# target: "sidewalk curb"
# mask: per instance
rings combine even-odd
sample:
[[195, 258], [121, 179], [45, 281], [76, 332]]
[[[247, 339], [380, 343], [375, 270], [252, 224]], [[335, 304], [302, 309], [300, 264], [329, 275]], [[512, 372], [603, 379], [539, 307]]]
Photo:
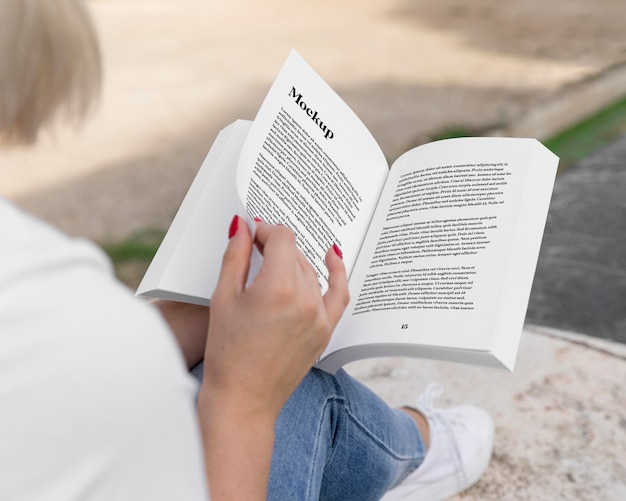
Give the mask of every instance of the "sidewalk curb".
[[537, 102], [530, 106], [528, 110], [512, 120], [508, 125], [491, 131], [488, 135], [499, 136], [526, 137], [534, 137], [540, 140], [545, 140], [575, 125], [626, 96], [626, 61], [621, 61], [610, 66], [598, 73], [559, 88], [548, 98]]
[[589, 349], [609, 355], [626, 361], [626, 345], [618, 342], [594, 337], [585, 334], [566, 331], [554, 328], [528, 324], [525, 324], [525, 330], [526, 332], [538, 335], [557, 339]]

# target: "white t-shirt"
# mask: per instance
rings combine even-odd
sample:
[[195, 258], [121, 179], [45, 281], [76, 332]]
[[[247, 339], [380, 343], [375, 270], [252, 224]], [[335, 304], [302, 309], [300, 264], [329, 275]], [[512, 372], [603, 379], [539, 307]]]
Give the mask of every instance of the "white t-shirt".
[[0, 501], [185, 500], [208, 500], [199, 429], [195, 409], [195, 383], [188, 374], [175, 339], [158, 313], [114, 280], [108, 260], [96, 247], [85, 241], [67, 237], [0, 199]]

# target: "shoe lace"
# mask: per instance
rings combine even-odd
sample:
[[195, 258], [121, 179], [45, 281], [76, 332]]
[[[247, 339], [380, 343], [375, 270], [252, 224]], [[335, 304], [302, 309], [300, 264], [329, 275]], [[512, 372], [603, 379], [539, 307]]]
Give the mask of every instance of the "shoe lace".
[[464, 486], [468, 485], [468, 479], [464, 468], [461, 454], [457, 440], [453, 431], [454, 428], [466, 428], [466, 424], [461, 420], [457, 419], [454, 413], [444, 413], [433, 404], [443, 393], [445, 388], [439, 383], [430, 383], [425, 392], [420, 395], [417, 404], [419, 409], [427, 417], [430, 427], [434, 425], [439, 428], [444, 430], [448, 437], [447, 443], [449, 448], [450, 455], [455, 464], [455, 470], [458, 474], [457, 478], [460, 486]]

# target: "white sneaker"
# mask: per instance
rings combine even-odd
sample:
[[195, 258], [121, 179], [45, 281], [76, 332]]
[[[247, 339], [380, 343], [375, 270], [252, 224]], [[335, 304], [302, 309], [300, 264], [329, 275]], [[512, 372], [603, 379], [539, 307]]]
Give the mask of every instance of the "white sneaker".
[[433, 402], [443, 391], [442, 386], [436, 383], [430, 385], [424, 394], [419, 397], [416, 408], [427, 418], [430, 432], [430, 446], [421, 465], [399, 485], [385, 494], [381, 501], [419, 500], [440, 501], [448, 498], [468, 488], [476, 482], [487, 468], [492, 454], [494, 435], [494, 424], [489, 414], [480, 408], [468, 405], [461, 405], [445, 409], [438, 409], [433, 406]]

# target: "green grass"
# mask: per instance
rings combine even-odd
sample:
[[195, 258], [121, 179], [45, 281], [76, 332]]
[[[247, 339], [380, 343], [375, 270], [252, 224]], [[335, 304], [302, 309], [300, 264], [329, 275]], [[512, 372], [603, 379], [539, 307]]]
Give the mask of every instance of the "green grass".
[[622, 134], [626, 133], [626, 97], [594, 115], [544, 142], [545, 145], [561, 158], [559, 167], [560, 173], [564, 170], [603, 147]]
[[[618, 136], [626, 133], [626, 97], [585, 120], [549, 139], [543, 143], [560, 158], [559, 173], [606, 145]], [[146, 229], [135, 233], [122, 242], [102, 245], [105, 252], [109, 255], [118, 271], [125, 265], [132, 262], [140, 263], [145, 269], [152, 259], [166, 232], [164, 229]], [[435, 135], [432, 139], [444, 139], [456, 137], [464, 137], [481, 134], [461, 126], [452, 126]]]
[[464, 137], [469, 137], [482, 135], [481, 132], [475, 131], [461, 125], [457, 125], [445, 128], [441, 131], [433, 135], [432, 141], [457, 138]]
[[102, 245], [103, 249], [107, 253], [114, 263], [123, 262], [136, 259], [141, 260], [152, 260], [166, 232], [160, 229], [146, 229], [134, 233], [124, 241], [112, 244], [106, 244]]
[[[626, 134], [626, 99], [625, 97], [588, 118], [554, 136], [542, 142], [560, 158], [559, 172], [561, 172], [600, 149], [621, 135]], [[442, 130], [433, 136], [433, 140], [482, 135], [485, 131], [477, 131], [461, 126], [453, 126]]]
[[161, 229], [151, 228], [135, 232], [126, 239], [122, 241], [114, 243], [107, 243], [100, 245], [109, 256], [115, 268], [117, 277], [133, 289], [138, 285], [139, 281], [153, 258], [167, 230]]

